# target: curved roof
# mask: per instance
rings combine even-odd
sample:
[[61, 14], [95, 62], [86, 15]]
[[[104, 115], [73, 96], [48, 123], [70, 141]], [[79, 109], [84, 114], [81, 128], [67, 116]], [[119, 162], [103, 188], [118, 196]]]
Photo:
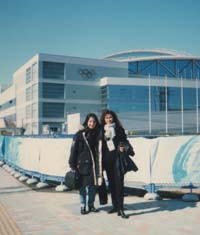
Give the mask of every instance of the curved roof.
[[113, 60], [115, 61], [126, 62], [143, 60], [147, 60], [164, 59], [200, 59], [200, 57], [194, 56], [188, 53], [184, 52], [178, 52], [174, 50], [162, 49], [136, 49], [138, 50], [134, 50], [124, 51], [112, 54], [105, 57], [103, 58], [106, 59]]

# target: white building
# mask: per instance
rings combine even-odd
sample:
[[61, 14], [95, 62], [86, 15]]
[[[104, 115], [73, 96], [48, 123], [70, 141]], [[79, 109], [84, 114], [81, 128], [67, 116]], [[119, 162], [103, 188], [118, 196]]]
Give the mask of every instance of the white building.
[[199, 88], [200, 58], [189, 54], [163, 49], [154, 49], [149, 50], [139, 49], [114, 54], [103, 59], [90, 59], [74, 57], [45, 54], [37, 54], [14, 73], [12, 85], [0, 94], [0, 117], [15, 122], [18, 128], [24, 127], [26, 130], [25, 134], [41, 134], [43, 130], [48, 130], [56, 132], [63, 132], [64, 126], [68, 114], [80, 113], [83, 118], [89, 112], [94, 112], [99, 115], [102, 109], [109, 108], [116, 112], [119, 116], [125, 128], [131, 132], [142, 134], [150, 134], [171, 133], [175, 134], [192, 133], [199, 133], [199, 115], [200, 93]]
[[121, 76], [126, 77], [128, 76], [127, 63], [121, 63], [113, 61], [97, 59], [92, 59], [44, 54], [37, 54], [14, 73], [13, 78], [13, 84], [6, 90], [1, 93], [0, 98], [0, 117], [5, 119], [14, 121], [17, 127], [23, 127], [26, 129], [25, 134], [41, 134], [43, 126], [49, 126], [51, 131], [62, 132], [64, 122], [66, 122], [67, 114], [80, 112], [83, 115], [89, 112], [93, 112], [97, 113], [101, 111], [101, 99], [100, 78], [107, 76]]

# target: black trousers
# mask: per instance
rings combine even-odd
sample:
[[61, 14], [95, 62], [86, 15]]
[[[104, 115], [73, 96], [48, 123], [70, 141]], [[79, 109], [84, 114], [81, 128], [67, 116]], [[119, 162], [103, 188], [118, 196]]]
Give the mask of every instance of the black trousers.
[[124, 175], [121, 173], [120, 168], [119, 161], [115, 155], [115, 158], [111, 160], [111, 159], [105, 162], [105, 168], [109, 184], [109, 188], [111, 192], [111, 196], [113, 207], [118, 210], [123, 209], [124, 199]]

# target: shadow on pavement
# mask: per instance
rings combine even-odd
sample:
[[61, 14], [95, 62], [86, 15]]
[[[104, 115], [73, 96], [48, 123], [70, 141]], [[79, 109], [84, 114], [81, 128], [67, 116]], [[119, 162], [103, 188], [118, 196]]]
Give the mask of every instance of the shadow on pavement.
[[[185, 202], [180, 200], [170, 199], [165, 199], [167, 200], [153, 201], [138, 202], [130, 204], [125, 204], [125, 210], [127, 215], [132, 216], [146, 214], [158, 212], [163, 211], [174, 211], [181, 210], [187, 208], [195, 208], [196, 206], [196, 202]], [[111, 207], [111, 206], [104, 206], [99, 209], [101, 210], [107, 211], [112, 208]], [[132, 211], [135, 210], [135, 212], [129, 213], [127, 212], [130, 210]]]
[[0, 195], [7, 194], [22, 193], [29, 191], [31, 191], [31, 189], [27, 187], [25, 188], [21, 186], [16, 186], [18, 187], [1, 187], [0, 190]]

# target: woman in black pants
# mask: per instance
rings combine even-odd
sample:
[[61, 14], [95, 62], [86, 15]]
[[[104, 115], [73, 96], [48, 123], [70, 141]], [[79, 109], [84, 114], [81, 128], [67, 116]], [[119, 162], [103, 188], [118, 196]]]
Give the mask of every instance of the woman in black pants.
[[111, 210], [107, 213], [113, 213], [117, 212], [119, 217], [120, 216], [123, 218], [128, 218], [128, 215], [125, 214], [123, 206], [124, 202], [123, 198], [124, 178], [124, 173], [121, 169], [120, 162], [120, 154], [124, 152], [125, 150], [124, 144], [127, 142], [127, 138], [124, 129], [121, 124], [117, 117], [116, 113], [110, 110], [105, 110], [101, 116], [101, 122], [103, 130], [102, 141], [102, 151], [103, 169], [105, 169], [107, 175], [109, 186], [111, 193], [112, 204], [113, 206]]

